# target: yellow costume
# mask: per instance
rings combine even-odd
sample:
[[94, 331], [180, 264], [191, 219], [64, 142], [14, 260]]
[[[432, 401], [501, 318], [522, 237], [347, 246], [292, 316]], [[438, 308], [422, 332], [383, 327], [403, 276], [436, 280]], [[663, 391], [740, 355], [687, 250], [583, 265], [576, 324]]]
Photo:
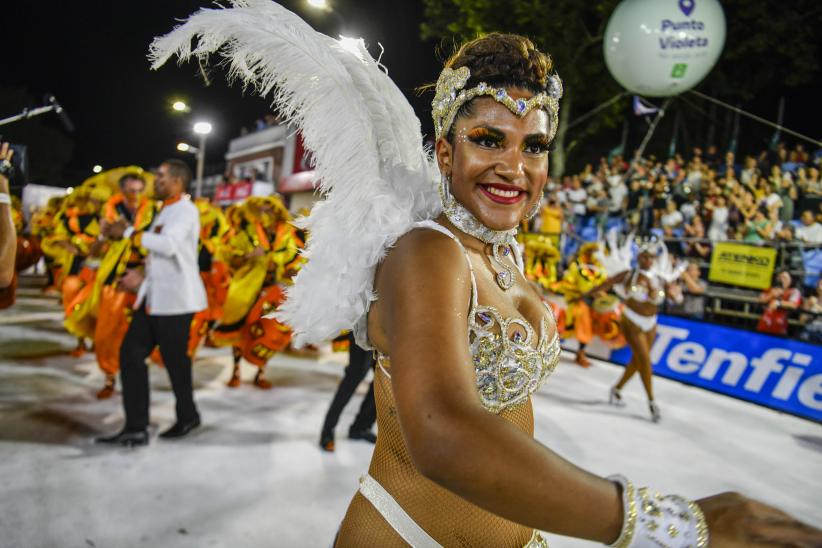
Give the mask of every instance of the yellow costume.
[[593, 337], [592, 311], [588, 304], [582, 299], [583, 294], [600, 285], [606, 281], [608, 277], [607, 272], [593, 256], [594, 251], [598, 248], [596, 243], [587, 243], [580, 248], [577, 259], [570, 264], [565, 272], [561, 281], [555, 285], [555, 291], [564, 295], [566, 303], [566, 310], [558, 318], [558, 327], [562, 332], [564, 338], [575, 337], [580, 344], [581, 349], [577, 356], [577, 363], [585, 367], [589, 364], [584, 352], [584, 347]]
[[557, 282], [557, 264], [561, 257], [561, 253], [554, 245], [551, 239], [547, 236], [539, 234], [529, 234], [525, 236], [525, 270], [526, 278], [539, 284], [543, 289], [548, 290], [552, 288]]
[[[107, 386], [97, 396], [102, 398], [109, 396], [113, 390], [113, 378], [119, 370], [119, 350], [129, 325], [135, 294], [117, 290], [117, 282], [127, 269], [137, 268], [141, 266], [146, 255], [145, 249], [135, 247], [130, 239], [124, 238], [116, 241], [109, 241], [101, 259], [95, 279], [93, 293], [97, 306], [95, 311], [96, 323], [94, 331], [95, 349], [98, 365], [108, 378]], [[158, 210], [157, 203], [143, 195], [132, 208], [127, 205], [123, 194], [117, 194], [107, 201], [103, 209], [103, 216], [108, 223], [123, 218], [137, 230], [145, 230], [151, 223]]]
[[[229, 386], [237, 386], [239, 382], [239, 358], [242, 357], [261, 368], [260, 373], [268, 360], [277, 352], [286, 348], [291, 338], [290, 329], [271, 318], [262, 317], [275, 310], [283, 302], [284, 296], [280, 285], [287, 284], [299, 268], [301, 262], [299, 251], [303, 244], [292, 224], [290, 215], [280, 200], [275, 197], [251, 197], [240, 207], [230, 209], [227, 214], [233, 226], [225, 239], [220, 255], [231, 271], [231, 279], [223, 308], [221, 323], [212, 334], [212, 341], [219, 346], [234, 346], [235, 370]], [[271, 386], [258, 374], [255, 383], [262, 387]]]
[[194, 201], [200, 213], [199, 264], [201, 277], [205, 286], [208, 302], [208, 308], [194, 315], [189, 340], [189, 355], [193, 356], [212, 324], [222, 318], [223, 305], [225, 301], [230, 279], [228, 266], [218, 255], [219, 249], [230, 228], [228, 221], [220, 208], [211, 204], [207, 199], [201, 198]]
[[[48, 200], [47, 204], [33, 213], [30, 224], [31, 232], [32, 237], [36, 239], [38, 246], [42, 252], [42, 247], [44, 240], [53, 234], [56, 228], [58, 215], [62, 208], [65, 200], [64, 196], [54, 196]], [[50, 254], [43, 253], [48, 281], [48, 286], [44, 288], [44, 292], [57, 291], [56, 280], [56, 266], [54, 258]]]

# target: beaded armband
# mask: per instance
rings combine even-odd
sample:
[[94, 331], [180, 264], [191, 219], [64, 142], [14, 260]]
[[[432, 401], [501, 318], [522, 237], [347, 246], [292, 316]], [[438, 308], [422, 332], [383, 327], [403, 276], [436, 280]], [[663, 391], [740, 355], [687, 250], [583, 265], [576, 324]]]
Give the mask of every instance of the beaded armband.
[[668, 548], [683, 548], [687, 547], [708, 548], [708, 529], [703, 513], [697, 504], [677, 495], [662, 495], [645, 488], [635, 488], [632, 483], [623, 476], [615, 475], [607, 479], [621, 485], [624, 512], [625, 516], [620, 536], [611, 546], [615, 548], [641, 548], [650, 546]]

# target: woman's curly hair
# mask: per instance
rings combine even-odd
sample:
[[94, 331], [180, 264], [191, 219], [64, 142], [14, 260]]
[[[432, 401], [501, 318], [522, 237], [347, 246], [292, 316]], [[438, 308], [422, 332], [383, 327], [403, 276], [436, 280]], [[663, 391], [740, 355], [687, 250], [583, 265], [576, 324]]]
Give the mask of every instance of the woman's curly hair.
[[[490, 86], [507, 88], [516, 87], [528, 90], [535, 94], [547, 91], [550, 77], [553, 70], [553, 62], [550, 56], [538, 50], [531, 40], [520, 35], [493, 32], [463, 43], [450, 57], [445, 63], [444, 68], [458, 69], [465, 66], [469, 68], [471, 76], [465, 87], [470, 88], [484, 82]], [[457, 114], [456, 118], [470, 115], [472, 100], [462, 106]], [[450, 142], [453, 138], [453, 124], [446, 137]]]
[[473, 87], [481, 82], [500, 87], [520, 87], [535, 93], [546, 91], [548, 80], [553, 68], [553, 62], [550, 56], [539, 51], [528, 38], [518, 35], [493, 32], [464, 43], [445, 63], [445, 68], [457, 69], [467, 65], [472, 75], [465, 87]]

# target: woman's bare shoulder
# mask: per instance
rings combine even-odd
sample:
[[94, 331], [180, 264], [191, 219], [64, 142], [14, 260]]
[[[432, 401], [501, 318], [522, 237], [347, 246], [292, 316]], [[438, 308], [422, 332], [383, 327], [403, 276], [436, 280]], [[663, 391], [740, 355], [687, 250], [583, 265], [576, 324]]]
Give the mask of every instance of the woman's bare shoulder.
[[377, 271], [375, 283], [377, 299], [371, 309], [369, 317], [369, 331], [372, 343], [384, 353], [390, 354], [387, 335], [392, 325], [410, 328], [421, 318], [427, 318], [425, 324], [433, 325], [450, 320], [454, 310], [468, 309], [470, 301], [470, 277], [468, 263], [459, 244], [447, 235], [431, 229], [415, 229], [403, 235], [389, 251]]
[[[403, 235], [389, 251], [383, 263], [385, 270], [392, 270], [397, 266], [405, 270], [409, 267], [416, 266], [429, 273], [458, 268], [462, 265], [467, 269], [467, 264], [463, 250], [457, 241], [452, 237], [433, 229], [417, 228]], [[415, 274], [426, 274], [420, 271]]]

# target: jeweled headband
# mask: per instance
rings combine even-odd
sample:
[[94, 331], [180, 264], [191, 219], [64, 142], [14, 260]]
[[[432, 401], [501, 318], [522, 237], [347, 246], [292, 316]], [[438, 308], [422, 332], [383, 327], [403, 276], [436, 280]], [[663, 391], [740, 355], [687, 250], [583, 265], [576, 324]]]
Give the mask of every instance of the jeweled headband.
[[467, 102], [479, 96], [489, 96], [506, 107], [517, 116], [523, 117], [535, 108], [546, 108], [550, 117], [549, 140], [553, 140], [558, 126], [558, 101], [562, 95], [562, 83], [558, 76], [554, 75], [548, 78], [548, 90], [537, 94], [528, 99], [513, 99], [503, 87], [494, 87], [482, 82], [470, 89], [463, 89], [470, 77], [470, 70], [466, 65], [457, 69], [446, 68], [441, 72], [436, 85], [436, 93], [431, 106], [436, 138], [447, 135], [461, 106]]

